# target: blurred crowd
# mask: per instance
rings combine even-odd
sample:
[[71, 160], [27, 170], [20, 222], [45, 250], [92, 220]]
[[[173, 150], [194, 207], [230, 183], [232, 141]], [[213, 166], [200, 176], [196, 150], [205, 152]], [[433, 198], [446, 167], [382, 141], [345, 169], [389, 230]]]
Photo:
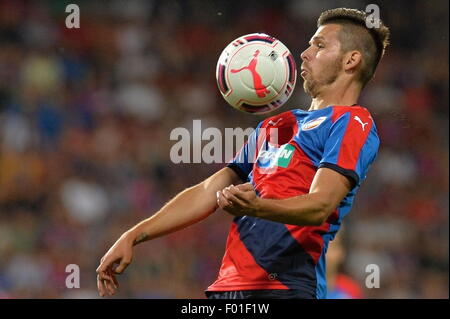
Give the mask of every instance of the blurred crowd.
[[[192, 128], [193, 119], [202, 119], [202, 127], [255, 127], [264, 117], [240, 113], [228, 106], [219, 93], [215, 79], [215, 66], [222, 49], [241, 34], [265, 32], [282, 40], [294, 53], [297, 63], [315, 29], [318, 15], [325, 9], [343, 6], [365, 9], [364, 1], [233, 1], [157, 0], [35, 1], [0, 0], [0, 298], [96, 298], [96, 268], [101, 257], [124, 230], [152, 214], [178, 192], [204, 179], [225, 164], [173, 164], [170, 160], [170, 131], [177, 127]], [[380, 153], [357, 197], [353, 210], [345, 220], [346, 230], [343, 242], [347, 256], [338, 269], [358, 283], [363, 298], [448, 298], [448, 109], [448, 1], [387, 1], [380, 3], [381, 17], [392, 30], [392, 43], [376, 74], [363, 93], [360, 103], [372, 112], [381, 138]], [[120, 280], [119, 298], [204, 298], [203, 291], [216, 277], [224, 251], [226, 237], [232, 218], [219, 210], [208, 219], [177, 233], [137, 246], [134, 261]], [[300, 77], [293, 95], [280, 112], [295, 108], [308, 108], [310, 100], [303, 91]], [[67, 29], [65, 6], [70, 3], [78, 3], [81, 14], [80, 29]], [[66, 267], [69, 263], [80, 266], [80, 289], [66, 288]], [[366, 268], [371, 263], [380, 267], [380, 288], [365, 288]]]

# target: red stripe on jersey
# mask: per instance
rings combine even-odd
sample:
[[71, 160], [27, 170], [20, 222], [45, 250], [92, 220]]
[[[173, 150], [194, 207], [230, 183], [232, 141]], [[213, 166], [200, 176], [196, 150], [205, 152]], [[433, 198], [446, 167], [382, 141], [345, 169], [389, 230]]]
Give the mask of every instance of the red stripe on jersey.
[[[262, 169], [256, 163], [253, 168], [253, 183], [261, 198], [268, 198], [281, 199], [300, 195], [307, 194], [317, 169], [311, 160], [294, 140], [299, 128], [297, 122], [296, 116], [289, 111], [265, 120], [261, 128], [276, 128], [278, 131], [278, 137], [277, 146], [289, 143], [294, 146], [295, 150], [294, 154], [288, 167], [283, 167], [269, 168], [270, 172], [268, 175], [266, 169]], [[261, 138], [258, 142], [259, 150], [264, 141], [265, 137], [259, 136]]]
[[298, 129], [297, 121], [295, 115], [290, 111], [273, 116], [263, 121], [260, 129], [260, 133], [258, 136], [257, 148], [257, 152], [260, 150], [265, 141], [269, 140], [270, 143], [278, 147], [289, 142], [296, 134]]
[[[293, 141], [298, 129], [295, 117], [290, 113], [285, 113], [271, 119], [273, 123], [279, 123], [276, 128], [278, 131], [278, 144], [282, 145], [288, 143], [295, 147], [295, 151], [288, 167], [276, 167], [264, 169], [255, 164], [253, 168], [253, 183], [261, 198], [273, 198], [278, 199], [292, 197], [309, 193], [309, 189], [317, 170], [310, 158], [305, 154], [298, 144]], [[270, 121], [266, 121], [263, 125], [263, 127], [267, 126]], [[260, 146], [263, 142], [262, 140], [259, 142]], [[283, 127], [284, 124], [288, 126]], [[293, 124], [291, 121], [295, 121]]]
[[331, 225], [326, 222], [319, 226], [304, 226], [286, 225], [292, 236], [313, 259], [316, 265], [317, 264], [322, 253], [324, 244], [323, 235], [327, 233]]
[[260, 266], [256, 262], [254, 258], [240, 239], [236, 223], [232, 223], [226, 246], [227, 248], [223, 259], [218, 278], [213, 284], [208, 287], [207, 291], [222, 291], [241, 290], [264, 289], [287, 289], [289, 288], [276, 279], [269, 279], [269, 274]]
[[[262, 198], [272, 198], [279, 199], [308, 194], [312, 182], [317, 171], [317, 168], [306, 154], [297, 143], [293, 143], [295, 149], [295, 153], [288, 168], [277, 167], [276, 171], [269, 174], [261, 174], [258, 167], [254, 167], [253, 174], [253, 178], [256, 189]], [[313, 259], [316, 265], [322, 253], [324, 241], [322, 235], [328, 231], [330, 226], [326, 221], [322, 226], [304, 226], [286, 225], [292, 236], [299, 244]], [[337, 210], [336, 210], [328, 220], [337, 219]], [[297, 134], [298, 126], [291, 133], [291, 138]], [[289, 141], [280, 144], [288, 143]]]
[[[322, 253], [324, 244], [323, 235], [328, 231], [330, 226], [328, 222], [338, 217], [337, 208], [330, 216], [327, 221], [320, 226], [306, 226], [286, 225], [292, 236], [313, 259], [316, 265]], [[311, 162], [311, 166], [303, 165], [298, 165], [294, 167], [301, 171], [301, 173], [305, 175], [307, 190], [305, 194], [309, 192], [309, 188], [315, 175], [316, 170], [311, 161], [303, 151], [299, 148], [298, 156], [302, 159], [301, 162]]]
[[332, 123], [334, 123], [344, 114], [351, 111], [353, 108], [357, 108], [357, 106], [334, 106], [333, 108], [333, 112], [331, 117], [332, 121]]
[[341, 144], [340, 152], [338, 156], [337, 165], [346, 169], [356, 170], [356, 168], [361, 150], [366, 141], [369, 134], [372, 128], [373, 122], [369, 112], [365, 108], [353, 106], [353, 107], [334, 107], [332, 118], [334, 122], [345, 113], [350, 113], [350, 117]]
[[338, 209], [335, 209], [333, 213], [329, 216], [325, 223], [320, 226], [304, 226], [286, 225], [292, 235], [307, 253], [312, 257], [316, 265], [323, 251], [324, 240], [323, 242], [323, 235], [328, 232], [330, 227], [330, 223], [337, 221], [339, 217]]

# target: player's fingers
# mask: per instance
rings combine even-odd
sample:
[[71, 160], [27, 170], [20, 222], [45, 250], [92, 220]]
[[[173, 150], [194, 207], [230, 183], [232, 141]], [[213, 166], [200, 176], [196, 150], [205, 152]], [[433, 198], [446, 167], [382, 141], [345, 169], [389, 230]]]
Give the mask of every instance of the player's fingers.
[[252, 184], [250, 183], [246, 183], [238, 185], [235, 187], [242, 191], [246, 192], [247, 191], [254, 191], [254, 188]]
[[231, 214], [235, 216], [243, 216], [242, 210], [243, 212], [242, 206], [238, 206], [240, 205], [236, 202], [231, 201], [233, 200], [227, 200], [224, 194], [225, 191], [225, 193], [229, 190], [225, 190], [224, 188], [224, 190], [220, 192], [220, 198], [221, 198], [225, 199], [223, 200], [229, 202], [229, 205], [225, 205], [222, 209]]
[[108, 280], [113, 281], [112, 277], [111, 279], [112, 270], [112, 266], [114, 265], [107, 265], [105, 262], [104, 264], [99, 266], [96, 271], [99, 278], [103, 280]]
[[121, 274], [128, 266], [131, 262], [131, 257], [123, 257], [121, 260], [119, 265], [115, 268], [113, 272], [116, 274]]
[[220, 208], [223, 209], [224, 209], [231, 206], [231, 202], [230, 204], [224, 196], [223, 196], [222, 192], [219, 192], [218, 196], [217, 194], [217, 202]]
[[102, 277], [100, 276], [98, 276], [97, 281], [97, 286], [101, 297], [102, 296], [103, 297], [107, 295], [111, 296], [112, 295], [115, 293], [116, 287], [113, 280], [107, 279], [102, 279]]
[[106, 295], [106, 291], [103, 281], [98, 274], [97, 279], [97, 286], [98, 292], [101, 297], [104, 297]]
[[112, 273], [113, 275], [114, 273], [113, 268], [115, 263], [120, 261], [121, 260], [125, 258], [121, 257], [115, 257], [111, 254], [108, 253], [103, 257], [101, 262], [96, 271], [103, 279], [107, 279], [112, 281], [114, 280], [110, 277]]
[[225, 188], [222, 192], [224, 196], [228, 201], [234, 205], [240, 206], [244, 208], [245, 204], [243, 201], [233, 194], [234, 193], [236, 193], [236, 195], [240, 192], [238, 191], [234, 191], [230, 189], [226, 188]]
[[235, 187], [230, 189], [229, 190], [229, 191], [233, 196], [239, 200], [244, 203], [248, 203], [248, 199], [247, 192], [239, 189], [240, 188]]
[[252, 190], [247, 190], [247, 191], [237, 188], [239, 187], [234, 187], [229, 190], [232, 194], [242, 202], [247, 204], [248, 205], [253, 200], [256, 195], [252, 187]]
[[109, 295], [114, 295], [118, 287], [118, 282], [113, 272], [112, 267], [108, 267], [106, 271], [105, 272], [104, 278], [107, 278], [102, 281]]
[[113, 285], [114, 283], [116, 290], [119, 286], [119, 285], [118, 281], [116, 277], [112, 272], [110, 275], [112, 279]]
[[107, 273], [107, 274], [110, 278], [111, 285], [112, 284], [113, 284], [115, 289], [117, 289], [119, 285], [119, 284], [115, 275], [113, 271], [112, 272], [112, 268], [108, 268]]
[[113, 263], [108, 259], [110, 259], [109, 256], [103, 256], [99, 265], [96, 270], [97, 274], [103, 273], [106, 272], [107, 268]]
[[225, 209], [227, 207], [231, 206], [231, 204], [224, 196], [221, 191], [217, 191], [216, 195], [217, 197], [217, 202], [219, 206], [221, 209]]
[[236, 195], [234, 194], [238, 193], [242, 191], [236, 186], [231, 185], [225, 188], [224, 189], [224, 190], [228, 190], [231, 194]]
[[98, 273], [98, 278], [101, 280], [108, 280], [112, 281], [112, 278], [105, 272], [102, 272]]
[[236, 197], [238, 197], [243, 201], [247, 203], [252, 203], [255, 199], [257, 196], [255, 192], [253, 191], [247, 191], [245, 192], [238, 193], [240, 194]]
[[103, 280], [103, 283], [106, 288], [106, 290], [110, 296], [113, 295], [114, 295], [115, 291], [115, 287], [112, 281], [107, 280]]

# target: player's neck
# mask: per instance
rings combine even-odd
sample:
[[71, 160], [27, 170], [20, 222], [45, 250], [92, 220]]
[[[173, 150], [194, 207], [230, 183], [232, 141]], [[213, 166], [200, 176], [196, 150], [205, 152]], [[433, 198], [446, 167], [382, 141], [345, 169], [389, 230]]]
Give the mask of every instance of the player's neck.
[[340, 85], [335, 82], [330, 85], [323, 88], [312, 100], [309, 110], [310, 111], [318, 110], [327, 107], [331, 105], [352, 105], [357, 104], [361, 89], [359, 85], [354, 82], [349, 83], [346, 85]]

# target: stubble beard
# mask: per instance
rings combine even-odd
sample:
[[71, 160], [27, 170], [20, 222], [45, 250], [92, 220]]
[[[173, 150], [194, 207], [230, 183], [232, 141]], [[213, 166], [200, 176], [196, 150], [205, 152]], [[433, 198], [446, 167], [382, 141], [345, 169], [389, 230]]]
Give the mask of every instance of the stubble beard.
[[325, 70], [329, 69], [326, 76], [322, 79], [317, 80], [312, 78], [312, 74], [308, 74], [311, 78], [309, 79], [305, 78], [303, 85], [304, 91], [313, 98], [317, 97], [323, 87], [332, 84], [337, 78], [341, 69], [341, 59], [339, 59], [333, 63], [327, 68]]

